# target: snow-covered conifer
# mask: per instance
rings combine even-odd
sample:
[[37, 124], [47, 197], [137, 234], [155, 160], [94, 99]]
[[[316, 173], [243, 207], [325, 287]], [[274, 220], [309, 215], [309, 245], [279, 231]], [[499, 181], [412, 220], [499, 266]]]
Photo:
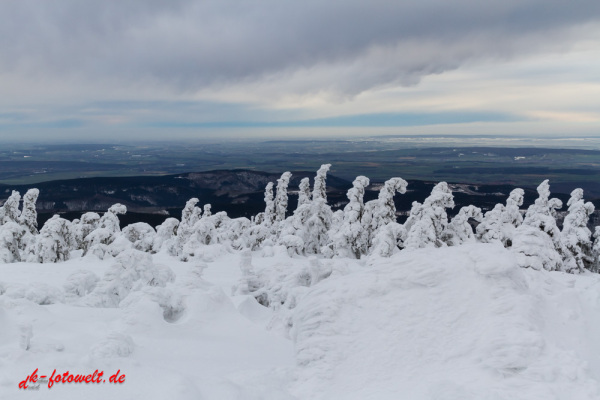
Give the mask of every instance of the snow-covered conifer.
[[70, 252], [73, 247], [73, 240], [70, 227], [71, 222], [56, 215], [46, 222], [40, 231], [40, 234], [36, 236], [35, 245], [35, 253], [27, 259], [31, 262], [48, 263], [55, 263], [61, 261], [65, 261], [69, 259]]
[[594, 234], [593, 233], [594, 240], [592, 248], [592, 264], [590, 268], [592, 272], [600, 273], [600, 226], [596, 226]]
[[251, 250], [255, 250], [261, 247], [264, 241], [271, 236], [271, 232], [268, 228], [261, 224], [257, 225], [254, 225], [249, 228], [245, 237], [244, 241]]
[[226, 212], [219, 212], [213, 215], [210, 212], [210, 208], [205, 208], [205, 212], [203, 216], [192, 228], [192, 233], [188, 239], [184, 244], [180, 254], [180, 259], [183, 261], [188, 261], [195, 257], [199, 253], [199, 249], [204, 246], [211, 244], [218, 244], [222, 235], [218, 232], [227, 227], [228, 218]]
[[177, 229], [177, 235], [175, 240], [175, 244], [172, 251], [177, 255], [182, 251], [184, 245], [188, 240], [192, 234], [194, 225], [201, 219], [202, 210], [195, 205], [199, 202], [199, 198], [192, 198], [186, 202], [186, 204], [182, 212], [182, 217]]
[[486, 212], [482, 221], [476, 228], [476, 235], [478, 240], [484, 243], [500, 243], [504, 244], [503, 237], [504, 239], [504, 232], [503, 215], [505, 212], [505, 206], [501, 204], [496, 204], [492, 210]]
[[193, 226], [200, 218], [202, 211], [195, 206], [199, 202], [199, 198], [192, 198], [186, 202], [186, 204], [182, 211], [182, 215], [181, 222], [179, 226], [181, 228], [189, 226]]
[[20, 214], [19, 205], [21, 198], [19, 191], [12, 191], [11, 195], [5, 202], [2, 207], [2, 212], [0, 212], [2, 219], [0, 222], [0, 224], [5, 224], [11, 222], [20, 223], [19, 218]]
[[100, 218], [99, 225], [100, 228], [105, 228], [112, 232], [120, 232], [120, 222], [118, 216], [126, 213], [128, 208], [124, 205], [118, 203], [111, 206], [104, 215]]
[[451, 220], [446, 229], [442, 234], [444, 242], [450, 246], [455, 246], [469, 242], [475, 242], [475, 236], [472, 227], [469, 222], [469, 219], [473, 219], [480, 222], [483, 218], [481, 209], [472, 205], [461, 208], [458, 214]]
[[0, 263], [10, 263], [22, 261], [21, 251], [19, 250], [23, 247], [22, 242], [27, 230], [21, 225], [15, 222], [11, 221], [0, 226]]
[[522, 206], [524, 198], [524, 193], [523, 189], [518, 188], [511, 191], [505, 205], [498, 204], [491, 210], [487, 212], [481, 222], [477, 227], [476, 231], [478, 240], [485, 243], [500, 243], [507, 248], [512, 246], [514, 230], [522, 224], [523, 220], [520, 210], [520, 206]]
[[194, 225], [194, 233], [198, 238], [199, 243], [206, 245], [213, 243], [213, 240], [216, 236], [216, 228], [215, 224], [216, 218], [208, 217], [204, 214], [203, 218]]
[[313, 201], [317, 199], [322, 199], [326, 202], [327, 198], [326, 189], [326, 176], [332, 164], [323, 164], [318, 170], [314, 181], [314, 185], [312, 195], [312, 199]]
[[520, 207], [523, 205], [524, 197], [524, 189], [516, 188], [510, 192], [509, 196], [506, 202], [505, 213], [505, 217], [503, 218], [503, 222], [509, 224], [515, 228], [521, 225], [523, 221], [523, 217], [520, 211]]
[[36, 204], [39, 193], [38, 189], [32, 188], [34, 189], [29, 189], [23, 197], [23, 204], [22, 211], [19, 218], [19, 222], [27, 228], [30, 233], [34, 235], [38, 233], [37, 226], [38, 228], [37, 217]]
[[248, 218], [240, 217], [241, 218], [229, 219], [230, 218], [224, 219], [217, 230], [217, 241], [220, 243], [230, 243], [233, 249], [240, 250], [248, 246], [246, 241], [247, 237], [247, 232], [252, 224]]
[[38, 233], [37, 226], [37, 218], [36, 203], [39, 193], [39, 189], [29, 189], [23, 198], [23, 206], [22, 211], [18, 211], [18, 200], [20, 197], [17, 192], [13, 192], [13, 196], [8, 203], [10, 204], [6, 209], [4, 215], [9, 217], [6, 221], [11, 221], [18, 214], [17, 220], [13, 221], [24, 227], [24, 233], [19, 238], [18, 242], [21, 255], [21, 259], [26, 260], [34, 251], [34, 245], [35, 237]]
[[76, 220], [72, 222], [71, 228], [73, 233], [74, 247], [77, 249], [83, 249], [85, 253], [87, 251], [85, 238], [93, 231], [99, 226], [100, 217], [98, 213], [92, 212], [87, 212], [81, 216], [80, 220]]
[[[358, 176], [353, 182], [353, 187], [347, 191], [347, 197], [349, 202], [344, 208], [343, 213], [337, 211], [332, 219], [332, 227], [329, 233], [331, 243], [330, 245], [332, 252], [331, 256], [335, 255], [337, 256], [359, 258], [368, 251], [368, 236], [362, 225], [362, 220], [364, 212], [364, 195], [365, 189], [370, 183], [369, 179], [364, 176]], [[336, 217], [339, 213], [342, 219], [338, 224]]]
[[264, 200], [265, 202], [265, 212], [257, 214], [254, 221], [255, 225], [251, 226], [246, 232], [244, 241], [245, 241], [250, 249], [254, 250], [260, 248], [265, 241], [271, 238], [272, 235], [276, 233], [273, 226], [276, 219], [276, 210], [273, 192], [273, 183], [269, 182], [265, 188]]
[[212, 208], [211, 204], [205, 204], [204, 207], [204, 212], [202, 216], [202, 218], [206, 218], [211, 216], [212, 215], [211, 208]]
[[[304, 245], [304, 251], [310, 254], [314, 254], [319, 253], [321, 247], [328, 243], [328, 232], [331, 226], [332, 215], [332, 211], [326, 200], [326, 174], [330, 167], [330, 164], [324, 164], [317, 172], [311, 201], [303, 205], [296, 210], [293, 217], [295, 220], [291, 226], [297, 231], [291, 233], [301, 238]], [[286, 234], [290, 234], [290, 232], [282, 232], [282, 235]]]
[[383, 188], [380, 190], [378, 199], [381, 205], [375, 215], [378, 220], [378, 225], [382, 226], [392, 222], [396, 222], [396, 210], [393, 198], [396, 192], [402, 194], [406, 193], [407, 182], [401, 178], [392, 178], [385, 182]]
[[567, 203], [568, 209], [568, 213], [563, 222], [562, 239], [569, 253], [563, 256], [563, 263], [567, 263], [573, 258], [577, 266], [577, 270], [581, 272], [585, 269], [591, 268], [593, 262], [591, 232], [587, 226], [590, 216], [594, 211], [594, 205], [590, 202], [584, 202], [583, 197], [583, 190], [579, 188], [571, 191], [571, 197]]
[[433, 189], [430, 196], [421, 204], [417, 202], [413, 202], [413, 206], [409, 217], [404, 225], [407, 232], [407, 236], [405, 244], [406, 248], [413, 249], [433, 246], [438, 247], [445, 245], [442, 239], [442, 235], [448, 224], [447, 214], [445, 208], [454, 208], [454, 202], [451, 190], [446, 182], [439, 182]]
[[[118, 215], [125, 214], [127, 210], [125, 205], [117, 203], [109, 208], [99, 220], [97, 228], [95, 229], [85, 237], [83, 246], [84, 250], [84, 254], [93, 254], [102, 259], [109, 253], [116, 256], [120, 250], [124, 250], [120, 248], [126, 243], [130, 243], [120, 235], [121, 231]], [[122, 238], [124, 242], [119, 242], [119, 245], [110, 250], [109, 246], [115, 242], [117, 238]]]
[[84, 244], [84, 255], [90, 254], [94, 255], [100, 259], [104, 259], [108, 255], [110, 255], [109, 249], [109, 245], [114, 242], [114, 234], [105, 228], [97, 228], [85, 237]]
[[138, 222], [126, 226], [122, 231], [124, 236], [132, 243], [132, 247], [137, 250], [145, 252], [153, 252], [153, 246], [156, 235], [156, 232], [154, 228], [148, 224], [143, 222]]
[[284, 220], [286, 215], [288, 204], [288, 197], [287, 190], [289, 183], [290, 179], [292, 175], [290, 172], [284, 172], [281, 176], [277, 181], [277, 185], [275, 202], [276, 214], [276, 221], [280, 222]]
[[538, 197], [528, 209], [522, 225], [515, 230], [512, 250], [516, 253], [519, 264], [523, 267], [530, 267], [535, 269], [560, 270], [570, 271], [576, 267], [574, 260], [567, 261], [567, 265], [563, 265], [563, 256], [568, 257], [568, 251], [564, 244], [554, 216], [556, 208], [561, 208], [562, 202], [558, 199], [550, 199], [549, 180], [545, 180], [537, 187]]
[[309, 178], [303, 178], [300, 183], [299, 186], [298, 202], [297, 209], [301, 206], [310, 202], [310, 183]]
[[391, 222], [385, 225], [384, 225], [378, 229], [373, 239], [372, 248], [373, 246], [372, 254], [382, 257], [389, 257], [399, 250], [398, 245], [398, 241], [406, 237], [406, 231], [403, 225], [396, 222]]
[[121, 301], [131, 292], [140, 290], [148, 286], [153, 287], [164, 287], [170, 282], [174, 281], [175, 275], [171, 269], [165, 266], [153, 263], [151, 255], [134, 249], [128, 249], [117, 256], [114, 263], [108, 270], [103, 277], [97, 284], [93, 292], [85, 298], [85, 302], [91, 305], [105, 307], [117, 307]]
[[265, 188], [265, 192], [264, 196], [265, 206], [264, 217], [262, 222], [264, 225], [269, 227], [272, 226], [275, 221], [276, 217], [276, 209], [274, 200], [273, 187], [273, 183], [269, 182]]
[[156, 234], [152, 246], [153, 251], [156, 253], [164, 249], [172, 255], [176, 255], [174, 249], [178, 226], [180, 221], [175, 218], [167, 218], [163, 223], [156, 228]]
[[[403, 194], [406, 193], [407, 183], [403, 178], [392, 178], [385, 182], [378, 195], [378, 199], [369, 201], [365, 204], [363, 216], [361, 220], [361, 224], [363, 228], [363, 243], [367, 248], [371, 248], [373, 244], [373, 239], [381, 228], [391, 223], [396, 222], [396, 211], [395, 204], [393, 199], [396, 192]], [[392, 232], [404, 232], [404, 230], [391, 229], [386, 231], [383, 235]], [[396, 238], [403, 242], [404, 238]]]

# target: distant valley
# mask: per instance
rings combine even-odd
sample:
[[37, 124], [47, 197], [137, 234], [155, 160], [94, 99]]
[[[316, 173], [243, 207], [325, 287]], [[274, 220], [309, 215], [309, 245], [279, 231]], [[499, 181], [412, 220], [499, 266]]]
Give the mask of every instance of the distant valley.
[[[231, 217], [250, 217], [264, 210], [264, 188], [269, 181], [275, 183], [281, 174], [270, 173], [250, 170], [218, 170], [158, 176], [115, 177], [105, 178], [85, 178], [44, 182], [24, 185], [0, 185], [0, 205], [14, 189], [23, 194], [30, 188], [37, 187], [41, 192], [37, 203], [40, 225], [56, 212], [68, 219], [79, 218], [82, 212], [93, 211], [101, 213], [107, 210], [112, 204], [119, 203], [127, 205], [128, 213], [120, 218], [123, 225], [141, 221], [156, 226], [169, 217], [179, 218], [186, 201], [194, 197], [199, 198], [201, 204], [211, 204], [214, 212], [225, 211]], [[450, 216], [464, 206], [472, 204], [489, 211], [496, 203], [504, 203], [509, 192], [515, 187], [511, 185], [495, 184], [484, 185], [452, 183], [451, 187], [455, 196], [456, 207], [449, 211]], [[409, 180], [408, 190], [406, 194], [394, 196], [400, 222], [404, 220], [413, 201], [421, 202], [427, 197], [436, 181]], [[350, 181], [331, 175], [327, 175], [328, 203], [333, 205], [334, 210], [347, 205], [346, 192], [352, 185]], [[290, 197], [288, 212], [293, 212], [297, 204], [297, 188], [300, 180], [305, 177], [313, 178], [314, 171], [293, 171], [289, 189]], [[376, 198], [383, 180], [373, 180], [365, 195], [365, 201]], [[537, 197], [535, 190], [526, 187], [525, 208]], [[568, 193], [553, 194], [566, 204]], [[600, 199], [591, 199], [600, 209]]]
[[586, 199], [592, 201], [600, 209], [600, 153], [598, 141], [592, 138], [544, 143], [549, 147], [538, 147], [537, 139], [503, 139], [484, 137], [376, 137], [348, 140], [290, 140], [210, 142], [174, 142], [134, 144], [6, 144], [0, 150], [0, 205], [14, 189], [22, 193], [33, 186], [41, 189], [38, 204], [40, 223], [56, 212], [69, 219], [77, 218], [85, 211], [103, 212], [115, 202], [127, 205], [128, 213], [122, 219], [122, 224], [139, 221], [157, 225], [170, 216], [178, 217], [187, 199], [198, 197], [201, 204], [210, 203], [215, 211], [225, 211], [232, 217], [251, 217], [264, 209], [264, 187], [269, 182], [275, 182], [284, 171], [292, 171], [289, 212], [295, 210], [297, 199], [296, 191], [301, 177], [312, 178], [322, 162], [333, 164], [327, 179], [329, 203], [337, 210], [347, 203], [346, 193], [356, 175], [365, 175], [372, 180], [366, 194], [366, 201], [377, 197], [380, 184], [391, 177], [401, 177], [409, 181], [409, 193], [394, 197], [400, 220], [410, 208], [413, 201], [424, 201], [436, 182], [445, 181], [451, 183], [457, 206], [451, 212], [457, 212], [461, 206], [472, 204], [486, 210], [498, 203], [504, 203], [509, 192], [517, 186], [526, 189], [525, 207], [536, 198], [535, 187], [545, 179], [549, 179], [552, 193], [566, 204], [570, 191], [579, 187], [584, 189]]

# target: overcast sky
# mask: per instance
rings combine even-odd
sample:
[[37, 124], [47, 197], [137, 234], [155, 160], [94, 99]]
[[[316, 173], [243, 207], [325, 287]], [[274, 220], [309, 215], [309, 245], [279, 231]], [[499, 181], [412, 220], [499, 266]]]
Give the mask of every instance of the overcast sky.
[[71, 138], [75, 139], [112, 138], [127, 139], [270, 135], [274, 136], [404, 134], [527, 134], [571, 136], [600, 135], [600, 0], [476, 0], [362, 1], [344, 0], [260, 1], [124, 0], [116, 1], [54, 0], [1, 0], [0, 5], [0, 140]]

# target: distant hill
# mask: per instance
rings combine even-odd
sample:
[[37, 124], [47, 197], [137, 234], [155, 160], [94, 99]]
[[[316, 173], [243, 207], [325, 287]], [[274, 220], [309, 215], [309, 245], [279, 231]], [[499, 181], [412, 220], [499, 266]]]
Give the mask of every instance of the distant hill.
[[[214, 212], [225, 211], [231, 217], [250, 217], [264, 210], [264, 188], [269, 181], [275, 183], [281, 174], [241, 169], [236, 169], [154, 176], [87, 178], [51, 181], [30, 185], [0, 185], [0, 204], [10, 195], [12, 189], [24, 194], [29, 188], [36, 187], [40, 190], [38, 209], [40, 227], [52, 214], [59, 213], [67, 219], [77, 218], [86, 211], [105, 212], [112, 204], [121, 203], [127, 206], [129, 214], [121, 217], [122, 225], [142, 221], [155, 226], [171, 216], [179, 218], [181, 211], [187, 200], [196, 196], [202, 204], [211, 203]], [[451, 215], [463, 206], [472, 204], [488, 211], [497, 203], [504, 203], [508, 194], [515, 186], [502, 184], [480, 185], [452, 183], [456, 206]], [[413, 201], [423, 202], [437, 182], [409, 180], [408, 193], [394, 197], [400, 221], [404, 221]], [[346, 192], [352, 186], [351, 182], [329, 174], [327, 179], [328, 203], [335, 209], [342, 208], [347, 203]], [[297, 190], [300, 180], [305, 177], [314, 178], [314, 171], [293, 171], [289, 188], [290, 198], [288, 210], [292, 212], [297, 206]], [[365, 195], [365, 201], [376, 198], [382, 182], [373, 181]], [[534, 201], [537, 196], [535, 190], [525, 189], [526, 207]], [[556, 194], [566, 204], [567, 194]], [[600, 209], [600, 198], [593, 201]]]

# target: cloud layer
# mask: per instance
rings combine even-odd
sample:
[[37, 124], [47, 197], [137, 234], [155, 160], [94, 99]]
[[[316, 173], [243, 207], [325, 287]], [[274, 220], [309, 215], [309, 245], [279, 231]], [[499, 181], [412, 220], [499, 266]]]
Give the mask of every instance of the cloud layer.
[[[331, 105], [360, 101], [361, 96], [402, 87], [420, 87], [424, 78], [485, 65], [495, 66], [552, 54], [567, 54], [583, 46], [597, 52], [600, 41], [600, 3], [596, 0], [514, 0], [492, 1], [459, 0], [385, 1], [260, 1], [125, 0], [121, 1], [37, 0], [7, 0], [0, 2], [0, 85], [8, 98], [0, 102], [4, 109], [0, 121], [34, 113], [42, 120], [60, 112], [48, 105], [59, 103], [71, 107], [103, 101], [195, 101], [245, 104], [265, 108], [297, 108], [296, 118], [321, 118], [348, 113], [348, 108], [336, 108]], [[106, 116], [116, 122], [132, 115], [107, 109]], [[544, 110], [532, 110], [532, 118], [544, 118]], [[233, 118], [247, 118], [253, 110], [247, 109]], [[323, 104], [329, 116], [313, 107]], [[186, 120], [191, 116], [181, 114], [172, 116]], [[522, 75], [507, 79], [527, 79]], [[486, 112], [506, 111], [487, 108]]]

